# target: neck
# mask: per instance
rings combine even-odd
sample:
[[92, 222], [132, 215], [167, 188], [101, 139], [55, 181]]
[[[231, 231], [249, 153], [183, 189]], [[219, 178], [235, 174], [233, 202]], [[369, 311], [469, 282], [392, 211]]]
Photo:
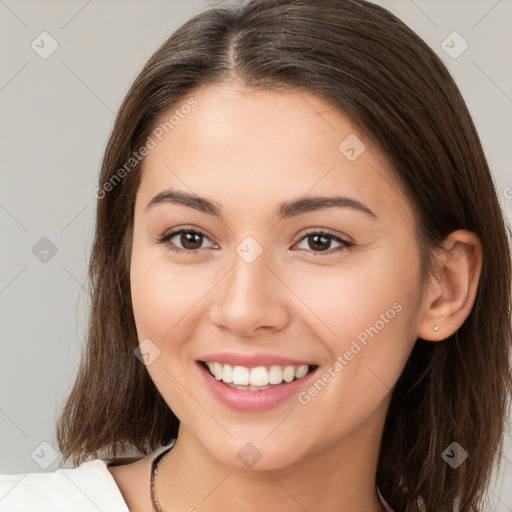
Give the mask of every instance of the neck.
[[383, 422], [377, 436], [374, 423], [370, 429], [360, 425], [357, 430], [337, 443], [310, 455], [305, 455], [290, 465], [271, 471], [241, 469], [221, 463], [207, 452], [195, 436], [182, 425], [175, 445], [159, 464], [157, 484], [157, 491], [161, 505], [167, 512], [199, 510], [205, 512], [224, 510], [243, 510], [249, 512], [278, 509], [282, 512], [357, 510], [371, 512], [386, 512], [377, 495], [375, 479]]

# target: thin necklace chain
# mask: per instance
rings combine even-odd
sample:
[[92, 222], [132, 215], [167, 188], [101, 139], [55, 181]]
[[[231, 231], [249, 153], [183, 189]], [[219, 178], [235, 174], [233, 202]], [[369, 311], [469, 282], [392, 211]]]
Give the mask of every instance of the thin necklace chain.
[[168, 453], [172, 449], [172, 445], [169, 449], [165, 450], [156, 457], [152, 462], [151, 477], [150, 485], [151, 489], [151, 496], [154, 512], [167, 512], [160, 504], [157, 493], [156, 486], [156, 478], [158, 466], [164, 455]]

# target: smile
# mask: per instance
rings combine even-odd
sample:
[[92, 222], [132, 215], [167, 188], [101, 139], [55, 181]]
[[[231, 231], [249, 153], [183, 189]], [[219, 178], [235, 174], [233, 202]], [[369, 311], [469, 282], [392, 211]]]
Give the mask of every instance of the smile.
[[250, 368], [238, 365], [223, 364], [215, 361], [203, 361], [202, 363], [217, 380], [222, 382], [232, 388], [245, 390], [258, 391], [269, 389], [275, 386], [282, 384], [282, 382], [289, 383], [295, 380], [301, 379], [317, 366], [313, 365], [283, 366], [278, 365], [266, 366], [259, 366]]
[[[288, 401], [306, 389], [318, 369], [318, 365], [279, 366], [279, 365], [247, 367], [236, 365], [223, 364], [213, 361], [197, 361], [197, 366], [203, 382], [217, 401], [231, 409], [242, 412], [250, 412], [254, 413], [266, 411]], [[236, 384], [236, 382], [249, 382], [249, 384]], [[251, 386], [251, 381], [258, 384]], [[226, 383], [224, 379], [232, 381]]]

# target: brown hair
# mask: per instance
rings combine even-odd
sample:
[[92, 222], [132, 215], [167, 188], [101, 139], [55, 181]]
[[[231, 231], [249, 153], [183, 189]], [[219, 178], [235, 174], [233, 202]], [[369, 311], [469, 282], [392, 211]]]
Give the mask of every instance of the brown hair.
[[[416, 233], [425, 277], [432, 271], [432, 252], [452, 230], [463, 229], [476, 233], [482, 243], [484, 260], [475, 304], [467, 319], [457, 332], [439, 344], [418, 339], [393, 392], [379, 454], [377, 485], [394, 511], [479, 511], [495, 462], [502, 457], [502, 439], [512, 386], [509, 357], [512, 338], [510, 319], [511, 291], [511, 262], [505, 222], [476, 129], [461, 95], [445, 66], [427, 44], [394, 15], [379, 6], [360, 0], [255, 0], [243, 3], [210, 8], [185, 23], [151, 57], [129, 91], [119, 111], [105, 154], [99, 180], [103, 192], [98, 201], [95, 236], [89, 270], [92, 303], [87, 345], [75, 383], [57, 424], [57, 440], [64, 457], [79, 463], [103, 450], [112, 455], [131, 447], [145, 454], [177, 437], [179, 421], [162, 398], [143, 365], [133, 354], [139, 343], [131, 308], [129, 267], [135, 195], [139, 184], [142, 165], [138, 165], [105, 193], [105, 185], [145, 142], [158, 119], [200, 86], [236, 79], [254, 88], [291, 88], [321, 95], [360, 126], [386, 155], [416, 212]], [[445, 463], [440, 454], [455, 440], [469, 453], [469, 458], [455, 470]]]

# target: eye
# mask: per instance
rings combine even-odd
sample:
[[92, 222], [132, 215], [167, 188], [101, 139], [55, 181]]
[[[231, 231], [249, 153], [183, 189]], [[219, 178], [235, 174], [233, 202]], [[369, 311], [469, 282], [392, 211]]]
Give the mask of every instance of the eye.
[[[327, 255], [345, 250], [353, 246], [355, 244], [344, 240], [326, 231], [318, 231], [312, 230], [300, 239], [300, 243], [305, 240], [308, 247], [309, 246], [314, 254], [323, 254]], [[330, 250], [327, 250], [331, 244], [332, 240], [340, 244], [338, 247]]]
[[[194, 254], [200, 251], [203, 240], [208, 240], [208, 237], [203, 232], [193, 229], [182, 228], [166, 234], [157, 241], [159, 243], [165, 244], [167, 248], [175, 252], [185, 252]], [[176, 242], [182, 245], [182, 247], [177, 247], [175, 242], [171, 242], [172, 238], [176, 238]]]
[[[164, 244], [170, 250], [180, 253], [196, 254], [204, 247], [201, 247], [204, 240], [209, 240], [206, 234], [199, 230], [188, 228], [180, 228], [166, 234], [157, 240], [157, 243]], [[328, 255], [333, 253], [340, 252], [351, 247], [356, 244], [342, 239], [329, 232], [320, 230], [312, 230], [302, 237], [299, 242], [305, 241], [314, 254], [323, 254]], [[340, 245], [339, 246], [329, 250], [332, 240]], [[304, 251], [304, 247], [298, 247]], [[173, 243], [172, 239], [176, 239]], [[182, 246], [177, 246], [178, 243]]]

